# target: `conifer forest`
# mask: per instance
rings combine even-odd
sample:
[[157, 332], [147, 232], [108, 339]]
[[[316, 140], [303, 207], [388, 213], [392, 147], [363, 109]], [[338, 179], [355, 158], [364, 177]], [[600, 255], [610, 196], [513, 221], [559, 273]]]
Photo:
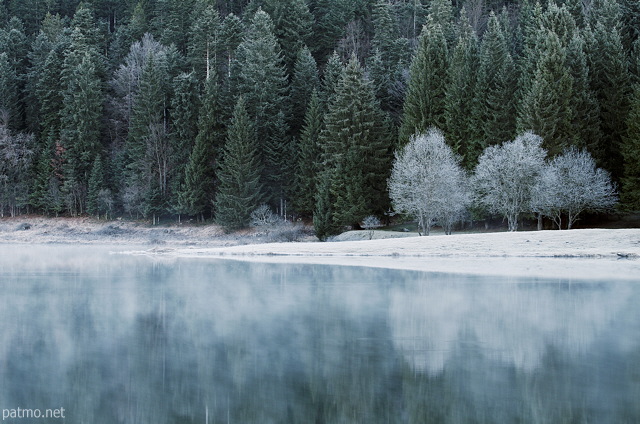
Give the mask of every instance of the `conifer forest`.
[[251, 213], [264, 203], [278, 215], [312, 220], [320, 234], [331, 234], [370, 215], [382, 217], [393, 208], [388, 185], [397, 152], [417, 134], [439, 130], [462, 170], [471, 175], [486, 149], [513, 140], [528, 132], [537, 136], [549, 162], [569, 149], [588, 152], [600, 168], [610, 173], [624, 210], [640, 210], [640, 2], [636, 0], [93, 0], [0, 0], [0, 214], [89, 215], [106, 218], [213, 220], [232, 230], [248, 225]]

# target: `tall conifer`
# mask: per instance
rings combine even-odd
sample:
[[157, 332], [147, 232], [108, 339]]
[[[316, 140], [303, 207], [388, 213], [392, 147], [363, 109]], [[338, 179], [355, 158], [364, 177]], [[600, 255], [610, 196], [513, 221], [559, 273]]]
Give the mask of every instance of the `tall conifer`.
[[220, 183], [214, 206], [215, 210], [216, 221], [228, 230], [233, 230], [248, 226], [251, 212], [257, 208], [262, 198], [262, 186], [260, 182], [261, 167], [256, 146], [256, 135], [245, 107], [244, 101], [241, 96], [236, 104], [223, 153], [222, 160], [216, 176]]

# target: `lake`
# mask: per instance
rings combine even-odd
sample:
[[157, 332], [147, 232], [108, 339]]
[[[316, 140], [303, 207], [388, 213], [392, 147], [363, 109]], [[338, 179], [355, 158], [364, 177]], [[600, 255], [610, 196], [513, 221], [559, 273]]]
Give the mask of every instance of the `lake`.
[[[8, 422], [129, 423], [640, 423], [640, 281], [607, 281], [471, 276], [340, 266], [292, 264], [268, 264], [226, 260], [171, 258], [110, 254], [114, 247], [78, 246], [0, 246], [0, 407]], [[37, 413], [64, 408], [64, 419], [18, 418], [18, 408]]]

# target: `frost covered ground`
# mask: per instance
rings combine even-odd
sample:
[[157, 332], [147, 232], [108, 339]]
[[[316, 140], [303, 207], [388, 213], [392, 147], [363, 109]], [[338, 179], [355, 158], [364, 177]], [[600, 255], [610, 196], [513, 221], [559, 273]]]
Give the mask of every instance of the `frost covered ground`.
[[157, 249], [148, 253], [177, 256], [218, 257], [271, 262], [317, 263], [343, 265], [355, 265], [443, 272], [466, 273], [489, 275], [608, 279], [610, 278], [640, 280], [640, 229], [581, 229], [568, 231], [542, 231], [444, 235], [320, 243], [276, 243], [213, 248]]
[[355, 231], [342, 234], [333, 242], [321, 243], [312, 241], [314, 237], [301, 237], [308, 242], [268, 243], [269, 235], [250, 232], [227, 235], [216, 225], [174, 224], [154, 227], [140, 222], [122, 221], [106, 222], [88, 218], [56, 218], [22, 217], [0, 220], [0, 243], [44, 243], [134, 246], [136, 253], [167, 256], [220, 258], [272, 262], [318, 263], [342, 265], [353, 265], [446, 272], [494, 275], [576, 278], [620, 278], [640, 281], [640, 229], [583, 229], [563, 231], [500, 232], [446, 235], [438, 234], [421, 238], [412, 233], [376, 231], [371, 241], [367, 231]]

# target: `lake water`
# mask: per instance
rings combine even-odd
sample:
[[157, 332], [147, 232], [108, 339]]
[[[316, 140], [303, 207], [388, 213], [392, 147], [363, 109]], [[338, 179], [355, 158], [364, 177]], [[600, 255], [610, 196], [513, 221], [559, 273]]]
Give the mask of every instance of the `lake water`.
[[6, 415], [20, 408], [44, 410], [64, 408], [65, 420], [15, 419], [7, 422], [126, 423], [640, 423], [640, 281], [579, 281], [480, 277], [352, 267], [250, 263], [230, 260], [170, 259], [108, 254], [111, 249], [89, 246], [0, 246], [0, 407]]

